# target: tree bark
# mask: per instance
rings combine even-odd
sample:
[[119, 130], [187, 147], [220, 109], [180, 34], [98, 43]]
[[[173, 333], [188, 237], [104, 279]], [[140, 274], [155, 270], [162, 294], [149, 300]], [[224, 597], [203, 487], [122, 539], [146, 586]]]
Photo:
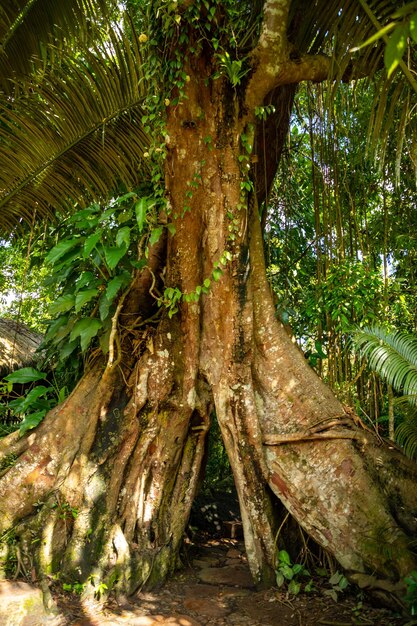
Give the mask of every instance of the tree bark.
[[[166, 187], [174, 233], [167, 238], [166, 286], [179, 291], [178, 312], [174, 313], [169, 292], [164, 293], [166, 308], [158, 325], [144, 330], [133, 324], [120, 335], [121, 356], [107, 365], [97, 360], [65, 403], [52, 411], [37, 429], [19, 440], [15, 434], [0, 442], [2, 476], [0, 481], [1, 523], [4, 568], [8, 574], [11, 554], [18, 543], [24, 570], [34, 567], [40, 579], [61, 572], [66, 580], [83, 582], [92, 594], [100, 581], [121, 593], [131, 593], [144, 584], [153, 585], [161, 581], [178, 566], [180, 546], [198, 481], [211, 412], [214, 406], [231, 465], [240, 502], [248, 560], [255, 583], [270, 583], [274, 575], [275, 524], [270, 487], [307, 532], [336, 557], [352, 578], [377, 584], [379, 579], [395, 582], [416, 567], [409, 541], [417, 526], [416, 466], [360, 426], [315, 374], [276, 318], [266, 275], [256, 193], [249, 184], [247, 153], [255, 122], [226, 79], [209, 80], [214, 68], [202, 57], [184, 67], [189, 79], [182, 104], [167, 109]], [[145, 280], [135, 279], [124, 312], [133, 318], [140, 316]]]

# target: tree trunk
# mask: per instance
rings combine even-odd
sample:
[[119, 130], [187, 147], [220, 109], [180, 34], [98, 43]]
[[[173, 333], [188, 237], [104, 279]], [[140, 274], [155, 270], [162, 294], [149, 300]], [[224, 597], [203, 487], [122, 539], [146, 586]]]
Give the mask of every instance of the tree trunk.
[[[113, 363], [96, 362], [66, 402], [52, 411], [38, 428], [21, 439], [15, 434], [0, 442], [2, 477], [0, 483], [1, 523], [6, 574], [10, 569], [10, 556], [19, 545], [19, 563], [27, 572], [33, 564], [39, 578], [61, 571], [67, 580], [81, 581], [92, 594], [100, 581], [124, 594], [161, 581], [178, 566], [181, 541], [197, 486], [211, 411], [215, 409], [234, 476], [240, 504], [249, 563], [255, 583], [269, 583], [273, 580], [275, 527], [270, 494], [270, 487], [309, 534], [334, 555], [353, 577], [372, 572], [375, 578], [397, 580], [416, 566], [408, 541], [416, 529], [417, 497], [415, 492], [416, 466], [361, 428], [318, 378], [276, 319], [265, 272], [262, 239], [255, 194], [250, 190], [247, 163], [251, 129], [234, 92], [225, 80], [209, 81], [213, 69], [201, 60], [185, 68], [190, 79], [183, 104], [168, 109], [166, 177], [169, 216], [176, 233], [167, 242], [165, 308], [158, 326], [145, 332], [133, 325], [119, 337], [122, 352]], [[140, 281], [135, 280], [123, 313], [137, 317]]]

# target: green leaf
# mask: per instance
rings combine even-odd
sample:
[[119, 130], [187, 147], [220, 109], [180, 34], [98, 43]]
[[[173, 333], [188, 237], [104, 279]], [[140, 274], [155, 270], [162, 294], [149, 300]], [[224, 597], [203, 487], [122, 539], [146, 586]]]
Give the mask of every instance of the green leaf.
[[285, 564], [284, 564], [280, 566], [280, 570], [281, 572], [287, 580], [292, 580], [294, 576], [294, 573], [291, 567]]
[[77, 290], [81, 289], [85, 286], [93, 282], [95, 283], [96, 279], [93, 273], [89, 271], [84, 271], [76, 281], [76, 286]]
[[45, 262], [52, 265], [56, 263], [58, 259], [59, 259], [76, 246], [83, 240], [79, 237], [71, 239], [67, 239], [58, 243], [47, 255], [45, 259]]
[[213, 279], [215, 282], [219, 281], [221, 277], [223, 272], [222, 271], [220, 268], [217, 268], [213, 270], [212, 275]]
[[280, 587], [284, 584], [285, 580], [285, 579], [281, 572], [280, 571], [276, 571], [276, 583], [278, 587]]
[[38, 426], [45, 416], [47, 412], [47, 409], [43, 409], [43, 410], [27, 415], [21, 423], [19, 430], [19, 434], [22, 436], [28, 431]]
[[28, 367], [19, 369], [5, 377], [5, 380], [14, 383], [23, 383], [34, 382], [40, 380], [45, 379], [47, 375], [45, 372], [41, 372], [31, 367]]
[[161, 226], [152, 230], [149, 242], [150, 247], [151, 246], [158, 242], [161, 236], [163, 231], [163, 227]]
[[399, 24], [395, 29], [389, 39], [384, 52], [384, 61], [386, 69], [387, 69], [388, 77], [390, 77], [400, 62], [407, 46], [407, 39], [409, 28], [407, 24]]
[[24, 397], [19, 399], [20, 403], [14, 407], [18, 412], [23, 413], [27, 411], [39, 398], [45, 396], [52, 388], [41, 385], [35, 387], [28, 392]]
[[85, 259], [89, 257], [92, 251], [100, 240], [103, 230], [99, 230], [94, 233], [88, 237], [86, 239], [84, 243], [83, 250], [83, 258]]
[[99, 204], [94, 204], [90, 207], [88, 207], [77, 212], [69, 218], [68, 223], [73, 224], [79, 221], [82, 221], [89, 218], [97, 213], [100, 208]]
[[66, 386], [64, 386], [60, 388], [57, 395], [57, 400], [59, 404], [63, 402], [66, 398], [68, 394], [68, 390]]
[[134, 192], [128, 192], [120, 196], [114, 200], [114, 203], [115, 205], [123, 203], [125, 200], [134, 197], [135, 197], [138, 195]]
[[145, 223], [148, 206], [148, 198], [140, 198], [135, 204], [135, 211], [139, 232], [142, 232]]
[[337, 571], [330, 577], [329, 582], [332, 585], [338, 585], [343, 577], [344, 576]]
[[336, 602], [338, 601], [338, 597], [337, 593], [334, 589], [331, 589], [323, 591], [323, 595], [329, 596], [330, 597]]
[[44, 342], [46, 342], [53, 338], [54, 336], [61, 327], [68, 322], [68, 318], [64, 315], [65, 316], [61, 316], [54, 320], [49, 324], [48, 329], [46, 333], [44, 338]]
[[84, 318], [76, 323], [73, 328], [70, 335], [70, 340], [73, 341], [80, 336], [81, 348], [83, 352], [87, 349], [92, 339], [96, 336], [98, 332], [102, 327], [101, 321], [95, 318]]
[[349, 583], [346, 577], [342, 575], [340, 580], [339, 582], [339, 586], [340, 590], [342, 590], [346, 589], [349, 585]]
[[291, 560], [289, 555], [287, 551], [283, 550], [280, 550], [278, 553], [278, 559], [280, 563], [288, 565], [291, 565]]
[[288, 590], [290, 594], [296, 595], [300, 592], [301, 586], [301, 584], [294, 580], [291, 580], [291, 581], [288, 586]]
[[130, 237], [131, 229], [127, 226], [125, 226], [118, 230], [116, 237], [116, 246], [121, 247], [123, 243], [128, 247], [129, 247], [130, 243]]
[[111, 304], [111, 302], [107, 297], [105, 293], [103, 293], [100, 299], [99, 304], [99, 312], [101, 321], [104, 321], [108, 316]]
[[107, 246], [103, 246], [106, 262], [108, 266], [111, 270], [115, 269], [119, 262], [125, 255], [127, 251], [127, 247], [126, 244], [123, 244], [119, 247]]
[[351, 49], [351, 52], [355, 52], [373, 43], [385, 35], [387, 35], [395, 26], [396, 22], [391, 22], [379, 30], [370, 37], [365, 41], [359, 45]]
[[115, 211], [115, 209], [113, 206], [102, 213], [100, 217], [99, 222], [103, 222], [107, 220], [108, 218], [112, 217]]
[[78, 318], [71, 316], [68, 320], [66, 324], [60, 325], [60, 327], [55, 331], [54, 336], [51, 337], [53, 345], [58, 345], [71, 331], [74, 325]]
[[83, 306], [94, 298], [98, 293], [98, 289], [89, 289], [78, 292], [75, 299], [75, 312], [77, 313], [81, 310]]
[[416, 44], [417, 42], [417, 12], [416, 12], [411, 16], [409, 26], [410, 35], [412, 39]]
[[75, 339], [74, 341], [66, 343], [64, 345], [59, 351], [59, 357], [60, 361], [63, 361], [67, 359], [74, 351], [77, 347], [78, 343]]
[[131, 278], [130, 274], [128, 272], [124, 272], [121, 274], [116, 276], [112, 279], [109, 282], [106, 290], [105, 295], [109, 303], [113, 301], [119, 290], [130, 282]]
[[57, 314], [65, 312], [69, 310], [74, 307], [75, 303], [75, 295], [72, 293], [68, 293], [62, 296], [61, 296], [53, 303], [49, 307], [49, 312], [51, 316], [56, 316]]
[[99, 344], [102, 351], [105, 356], [108, 353], [109, 349], [109, 345], [111, 329], [110, 327], [108, 330], [99, 337]]
[[147, 260], [145, 259], [141, 259], [140, 261], [130, 260], [130, 265], [136, 269], [142, 270], [147, 264]]

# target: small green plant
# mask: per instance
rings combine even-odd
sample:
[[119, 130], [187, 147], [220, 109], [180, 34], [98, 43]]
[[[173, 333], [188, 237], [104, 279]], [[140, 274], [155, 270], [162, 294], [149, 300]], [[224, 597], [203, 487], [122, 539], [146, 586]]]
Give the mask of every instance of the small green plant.
[[352, 608], [352, 612], [354, 616], [355, 619], [360, 619], [363, 608], [363, 603], [362, 601], [358, 601], [356, 605]]
[[[66, 386], [58, 389], [55, 385], [47, 384], [48, 385], [35, 384], [22, 395], [19, 395], [5, 403], [7, 410], [12, 412], [19, 422], [19, 431], [22, 436], [29, 430], [35, 428], [42, 420], [49, 410], [64, 400], [67, 394]], [[5, 377], [7, 387], [8, 395], [12, 397], [13, 391], [13, 384], [19, 384], [37, 383], [40, 381], [46, 381], [47, 373], [39, 371], [31, 367], [26, 367], [15, 371]], [[0, 471], [5, 468], [0, 464]], [[7, 459], [3, 459], [3, 463]]]
[[313, 589], [313, 581], [311, 578], [310, 572], [301, 564], [297, 563], [293, 564], [287, 551], [281, 549], [278, 553], [278, 564], [276, 570], [276, 581], [278, 587], [282, 587], [287, 580], [288, 584], [288, 593], [292, 595], [298, 595], [301, 590], [302, 586], [301, 582], [298, 579], [303, 576], [309, 578], [308, 582], [304, 585], [304, 592], [311, 592]]
[[331, 587], [332, 588], [323, 590], [323, 595], [329, 596], [337, 603], [339, 595], [341, 593], [348, 587], [349, 583], [345, 576], [337, 571], [330, 577], [328, 582]]
[[7, 469], [15, 464], [18, 458], [16, 454], [12, 453], [7, 455], [0, 460], [0, 474], [3, 470]]
[[64, 591], [75, 594], [80, 595], [84, 592], [85, 588], [85, 583], [81, 583], [77, 581], [73, 583], [63, 583], [62, 587]]
[[88, 581], [95, 589], [94, 593], [94, 597], [98, 600], [107, 592], [109, 588], [107, 584], [102, 581], [100, 581], [96, 584], [94, 575], [90, 575], [88, 579]]
[[407, 591], [404, 599], [407, 605], [412, 616], [417, 616], [417, 570], [413, 570], [404, 580], [407, 587]]
[[241, 60], [232, 58], [229, 52], [225, 51], [224, 53], [217, 55], [222, 72], [227, 75], [230, 82], [234, 88], [238, 86], [243, 78], [249, 71], [250, 67], [245, 67], [245, 59]]
[[77, 519], [78, 513], [78, 508], [72, 506], [67, 502], [65, 501], [60, 503], [56, 503], [51, 507], [58, 510], [58, 514], [60, 518], [65, 520], [69, 518]]

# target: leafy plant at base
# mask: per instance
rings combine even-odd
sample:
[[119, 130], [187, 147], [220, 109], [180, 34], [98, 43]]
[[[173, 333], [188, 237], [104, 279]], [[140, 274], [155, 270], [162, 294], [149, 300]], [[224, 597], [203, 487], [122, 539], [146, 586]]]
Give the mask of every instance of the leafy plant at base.
[[323, 595], [329, 596], [337, 603], [339, 595], [341, 593], [348, 587], [349, 583], [345, 576], [337, 571], [330, 577], [328, 582], [332, 588], [323, 590]]
[[407, 591], [404, 599], [409, 609], [411, 615], [413, 616], [417, 615], [417, 570], [413, 570], [404, 580], [407, 586]]
[[77, 581], [74, 583], [63, 583], [62, 587], [64, 591], [75, 594], [80, 595], [84, 592], [85, 588], [85, 584]]
[[278, 553], [278, 564], [275, 571], [276, 577], [276, 582], [278, 587], [282, 587], [287, 580], [288, 584], [287, 590], [290, 595], [298, 595], [302, 587], [302, 583], [297, 579], [302, 576], [310, 578], [304, 587], [304, 592], [311, 592], [313, 588], [313, 581], [311, 578], [310, 572], [301, 564], [293, 564], [287, 551], [281, 549]]

